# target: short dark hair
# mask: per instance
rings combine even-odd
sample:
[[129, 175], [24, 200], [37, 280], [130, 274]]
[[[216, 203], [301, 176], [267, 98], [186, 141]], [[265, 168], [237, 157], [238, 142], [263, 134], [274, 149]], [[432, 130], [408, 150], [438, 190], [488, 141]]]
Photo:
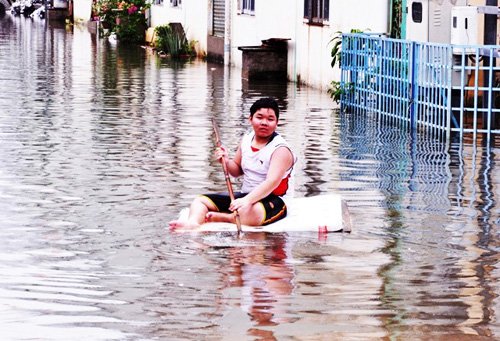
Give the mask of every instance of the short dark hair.
[[269, 98], [262, 98], [258, 100], [251, 106], [250, 111], [250, 117], [252, 117], [255, 113], [257, 111], [260, 109], [265, 108], [272, 109], [275, 113], [277, 119], [279, 119], [279, 109], [278, 104], [274, 99], [267, 97]]

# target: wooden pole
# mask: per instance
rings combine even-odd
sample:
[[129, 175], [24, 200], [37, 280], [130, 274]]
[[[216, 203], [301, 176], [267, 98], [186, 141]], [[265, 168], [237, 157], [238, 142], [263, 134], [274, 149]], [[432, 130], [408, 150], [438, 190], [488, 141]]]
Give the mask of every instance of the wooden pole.
[[[235, 200], [234, 194], [231, 181], [229, 175], [226, 162], [224, 158], [222, 158], [222, 165], [226, 183], [229, 194], [231, 201]], [[216, 146], [221, 148], [222, 144], [220, 138], [219, 129], [215, 121], [215, 119], [212, 119], [212, 123], [215, 135], [216, 141]], [[238, 232], [239, 234], [241, 231], [241, 223], [239, 215], [237, 211], [235, 211], [236, 224]]]

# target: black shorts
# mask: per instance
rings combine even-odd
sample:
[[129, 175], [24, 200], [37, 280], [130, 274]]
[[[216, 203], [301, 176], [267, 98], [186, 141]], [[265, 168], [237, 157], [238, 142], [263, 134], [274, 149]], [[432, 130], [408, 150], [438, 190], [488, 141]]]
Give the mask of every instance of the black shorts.
[[[286, 217], [287, 212], [287, 208], [283, 200], [278, 196], [271, 194], [264, 198], [259, 201], [263, 206], [265, 211], [265, 216], [263, 221], [261, 225], [267, 225], [274, 222]], [[230, 213], [229, 208], [231, 201], [228, 193], [214, 193], [210, 194], [204, 194], [204, 196], [211, 200], [216, 207], [219, 212]], [[234, 193], [235, 199], [241, 198], [247, 195], [247, 193], [236, 192]]]

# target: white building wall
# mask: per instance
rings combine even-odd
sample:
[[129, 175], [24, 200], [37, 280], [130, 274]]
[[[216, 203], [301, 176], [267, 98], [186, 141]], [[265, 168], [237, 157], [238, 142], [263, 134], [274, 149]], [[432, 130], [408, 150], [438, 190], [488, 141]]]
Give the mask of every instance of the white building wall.
[[233, 9], [232, 25], [231, 50], [231, 64], [238, 68], [242, 67], [242, 53], [236, 48], [239, 46], [260, 45], [262, 39], [275, 38], [290, 38], [288, 45], [288, 76], [291, 81], [298, 81], [320, 89], [328, 89], [332, 80], [339, 80], [340, 72], [331, 68], [331, 58], [330, 53], [333, 46], [330, 42], [338, 31], [347, 32], [353, 29], [367, 30], [374, 33], [388, 33], [390, 13], [390, 0], [330, 0], [330, 6], [329, 23], [323, 26], [317, 26], [309, 25], [303, 18], [304, 0], [277, 0], [273, 1], [255, 0], [255, 16], [239, 14], [237, 8]]
[[186, 0], [182, 1], [182, 5], [178, 7], [172, 7], [168, 0], [164, 0], [164, 4], [160, 5], [151, 5], [150, 16], [151, 27], [167, 24], [173, 22], [178, 22], [182, 24], [188, 40], [193, 40], [197, 41], [197, 52], [202, 53], [207, 51], [206, 40], [207, 42], [208, 8], [207, 0]]
[[303, 1], [298, 1], [297, 20], [298, 24], [295, 55], [296, 73], [291, 79], [296, 80], [320, 89], [328, 89], [332, 80], [340, 80], [340, 72], [337, 65], [336, 69], [331, 69], [331, 50], [333, 46], [331, 40], [340, 32], [348, 33], [353, 29], [360, 29], [375, 33], [388, 33], [390, 18], [390, 0], [330, 0], [329, 22], [322, 26], [309, 25], [303, 18]]
[[290, 39], [289, 43], [294, 40], [294, 27], [293, 23], [296, 16], [294, 9], [290, 4], [295, 2], [288, 0], [280, 0], [268, 1], [256, 0], [255, 9], [255, 15], [241, 14], [236, 6], [233, 7], [231, 47], [231, 64], [238, 68], [242, 67], [242, 52], [237, 49], [241, 46], [257, 46], [262, 44], [262, 40], [273, 38], [279, 38]]
[[73, 19], [75, 23], [87, 23], [91, 18], [92, 0], [73, 0]]
[[305, 23], [302, 17], [300, 16], [298, 26], [296, 40], [296, 51], [292, 51], [292, 58], [290, 61], [293, 63], [292, 68], [295, 72], [290, 79], [296, 81], [321, 89], [327, 89], [334, 78], [335, 74], [335, 70], [331, 66], [331, 51], [332, 45], [329, 43], [334, 36], [334, 31], [332, 31], [330, 26], [313, 26]]
[[339, 31], [348, 32], [352, 29], [359, 29], [364, 31], [368, 31], [372, 33], [388, 33], [390, 26], [390, 0], [331, 0], [330, 13], [330, 21], [334, 32]]
[[[255, 0], [255, 15], [241, 14], [236, 4], [240, 1], [234, 0], [232, 5], [230, 39], [230, 61], [232, 66], [242, 69], [242, 53], [237, 47], [244, 46], [260, 46], [262, 40], [272, 38], [289, 38], [288, 47], [288, 78], [292, 81], [297, 81], [321, 89], [328, 89], [332, 80], [340, 80], [340, 70], [331, 68], [331, 39], [335, 36], [337, 31], [348, 32], [352, 29], [367, 30], [374, 33], [385, 33], [389, 32], [390, 12], [390, 0], [330, 0], [329, 24], [321, 26], [315, 26], [309, 25], [303, 20], [304, 0]], [[165, 5], [152, 5], [151, 16], [151, 26], [155, 26], [171, 22], [181, 22], [185, 28], [189, 40], [198, 40], [200, 48], [206, 51], [206, 45], [208, 29], [209, 4], [213, 0], [183, 0], [180, 8], [170, 7], [169, 3], [165, 0]]]

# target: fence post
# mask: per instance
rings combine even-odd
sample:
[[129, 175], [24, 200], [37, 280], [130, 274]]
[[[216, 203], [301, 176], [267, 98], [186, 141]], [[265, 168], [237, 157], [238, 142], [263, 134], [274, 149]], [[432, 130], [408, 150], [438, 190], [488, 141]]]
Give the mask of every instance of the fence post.
[[447, 76], [446, 78], [448, 82], [447, 87], [447, 95], [446, 100], [447, 98], [446, 109], [447, 113], [446, 122], [446, 141], [449, 143], [451, 136], [451, 129], [452, 107], [452, 95], [453, 97], [452, 88], [453, 84], [452, 80], [453, 74], [453, 63], [454, 65], [453, 56], [453, 49], [448, 45], [446, 55], [449, 63], [447, 71]]
[[417, 75], [416, 57], [417, 43], [414, 41], [412, 41], [410, 47], [410, 61], [409, 59], [410, 67], [410, 98], [409, 102], [410, 118], [410, 126], [412, 130], [416, 130], [416, 121], [415, 117], [416, 117], [415, 113], [417, 97], [416, 92], [417, 94], [417, 83], [416, 85]]

